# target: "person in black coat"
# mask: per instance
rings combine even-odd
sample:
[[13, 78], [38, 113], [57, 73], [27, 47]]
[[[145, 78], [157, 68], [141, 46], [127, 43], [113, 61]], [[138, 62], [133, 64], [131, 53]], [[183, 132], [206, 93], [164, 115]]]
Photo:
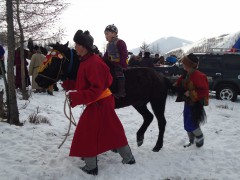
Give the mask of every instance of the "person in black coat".
[[139, 56], [132, 55], [128, 63], [128, 67], [139, 67], [140, 65], [140, 61], [138, 57]]
[[150, 52], [146, 51], [144, 54], [144, 56], [140, 62], [140, 66], [143, 67], [155, 68], [154, 67], [153, 59], [154, 61], [154, 59], [150, 57]]

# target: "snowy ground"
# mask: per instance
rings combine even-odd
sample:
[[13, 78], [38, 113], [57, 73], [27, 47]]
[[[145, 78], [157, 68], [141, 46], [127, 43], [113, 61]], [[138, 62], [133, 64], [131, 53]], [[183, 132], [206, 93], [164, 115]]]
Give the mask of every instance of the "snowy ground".
[[[18, 127], [4, 123], [0, 123], [0, 180], [83, 180], [85, 179], [112, 180], [196, 180], [209, 179], [236, 180], [240, 179], [240, 145], [239, 140], [240, 128], [240, 97], [236, 103], [216, 100], [213, 96], [210, 100], [210, 104], [206, 109], [208, 121], [202, 128], [205, 136], [205, 144], [201, 149], [194, 146], [187, 148], [182, 147], [188, 141], [186, 132], [183, 128], [182, 115], [183, 103], [175, 103], [175, 97], [168, 97], [167, 101], [165, 114], [167, 121], [166, 131], [164, 141], [164, 146], [160, 152], [151, 152], [156, 142], [158, 131], [156, 118], [152, 123], [146, 133], [144, 143], [141, 147], [137, 147], [136, 140], [136, 133], [142, 122], [141, 116], [131, 107], [122, 108], [116, 111], [119, 116], [125, 129], [126, 134], [131, 148], [137, 163], [134, 165], [122, 165], [120, 156], [110, 151], [102, 154], [98, 156], [99, 175], [95, 177], [82, 172], [79, 167], [84, 165], [84, 162], [78, 158], [70, 157], [68, 155], [75, 127], [72, 127], [71, 134], [59, 150], [58, 147], [62, 141], [67, 130], [69, 123], [63, 112], [63, 106], [65, 97], [63, 90], [54, 93], [54, 97], [46, 94], [32, 94], [31, 98], [27, 101], [20, 100], [20, 96], [18, 93], [18, 106], [20, 114], [20, 120], [25, 123], [23, 127]], [[45, 124], [34, 125], [30, 123], [28, 119], [29, 115], [37, 111], [39, 107], [39, 114], [49, 119], [51, 125]], [[77, 121], [82, 110], [80, 106], [73, 109], [74, 116]]]

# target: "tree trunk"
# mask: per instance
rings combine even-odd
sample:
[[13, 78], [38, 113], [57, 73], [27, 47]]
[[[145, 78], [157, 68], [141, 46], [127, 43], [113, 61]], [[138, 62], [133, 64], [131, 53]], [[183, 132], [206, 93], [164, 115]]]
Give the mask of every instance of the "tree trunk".
[[6, 3], [6, 8], [7, 16], [6, 14], [7, 20], [7, 33], [8, 33], [7, 37], [8, 45], [8, 60], [7, 58], [8, 63], [7, 70], [8, 88], [9, 93], [7, 94], [9, 95], [7, 99], [8, 99], [8, 118], [7, 122], [11, 124], [20, 125], [22, 125], [19, 120], [19, 113], [17, 104], [15, 87], [14, 72], [14, 61], [15, 43], [14, 34], [13, 15], [13, 8], [12, 0], [7, 0]]
[[24, 36], [22, 27], [20, 19], [19, 4], [19, 0], [17, 0], [17, 20], [19, 28], [20, 34], [20, 51], [21, 67], [21, 82], [22, 88], [21, 88], [23, 100], [28, 100], [29, 97], [28, 92], [26, 89], [26, 80], [25, 75], [26, 77], [25, 70], [25, 61], [24, 44]]

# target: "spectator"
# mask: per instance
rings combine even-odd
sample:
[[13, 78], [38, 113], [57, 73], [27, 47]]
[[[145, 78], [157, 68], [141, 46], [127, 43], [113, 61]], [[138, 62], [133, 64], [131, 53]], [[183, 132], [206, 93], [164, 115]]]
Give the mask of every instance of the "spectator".
[[138, 55], [138, 56], [141, 61], [142, 57], [142, 51], [140, 51]]
[[1, 44], [0, 46], [0, 60], [1, 66], [0, 71], [0, 75], [3, 74], [2, 71], [5, 73], [5, 68], [4, 57], [5, 51], [3, 47], [2, 46]]
[[2, 45], [0, 45], [0, 60], [4, 60], [4, 56], [5, 52], [4, 47], [3, 49]]
[[172, 65], [176, 63], [177, 61], [177, 57], [174, 55], [170, 55], [170, 56], [166, 58], [166, 64], [168, 65]]
[[159, 60], [160, 64], [160, 66], [165, 64], [165, 60], [164, 56], [160, 56]]
[[34, 48], [34, 54], [32, 55], [30, 64], [29, 69], [29, 73], [32, 77], [32, 89], [36, 89], [35, 90], [34, 92], [37, 93], [46, 92], [46, 90], [39, 86], [38, 85], [35, 81], [36, 76], [37, 78], [38, 73], [38, 69], [41, 64], [42, 64], [45, 59], [45, 57], [41, 52], [39, 46], [35, 45]]
[[[16, 89], [20, 89], [21, 91], [22, 87], [22, 79], [21, 66], [21, 62], [20, 47], [18, 47], [15, 51], [15, 56], [14, 63], [16, 72], [15, 75], [15, 87]], [[24, 62], [25, 78], [25, 87], [29, 87], [27, 86], [31, 85], [28, 69], [28, 66], [29, 64], [27, 60], [28, 56], [28, 51], [24, 49]]]
[[154, 64], [155, 67], [160, 67], [158, 66], [164, 65], [164, 60], [165, 62], [164, 56], [161, 56], [159, 57], [155, 55]]
[[140, 62], [140, 66], [143, 67], [155, 68], [154, 67], [153, 60], [154, 59], [150, 57], [150, 52], [146, 51], [145, 53], [144, 51], [144, 56]]
[[139, 67], [140, 66], [140, 62], [138, 56], [132, 55], [131, 56], [131, 57], [128, 63], [128, 67]]
[[154, 60], [153, 61], [154, 65], [157, 65], [159, 62], [159, 54], [155, 54], [154, 56]]
[[204, 137], [201, 129], [200, 124], [205, 122], [206, 115], [203, 106], [208, 105], [209, 93], [209, 86], [208, 81], [206, 75], [201, 72], [197, 70], [198, 63], [198, 59], [193, 53], [183, 57], [182, 61], [183, 67], [186, 73], [180, 77], [174, 85], [179, 91], [181, 96], [178, 96], [176, 101], [179, 102], [184, 101], [184, 109], [183, 114], [184, 124], [184, 128], [187, 132], [189, 139], [189, 143], [183, 147], [188, 147], [192, 145], [195, 141], [197, 147], [203, 146], [204, 142]]

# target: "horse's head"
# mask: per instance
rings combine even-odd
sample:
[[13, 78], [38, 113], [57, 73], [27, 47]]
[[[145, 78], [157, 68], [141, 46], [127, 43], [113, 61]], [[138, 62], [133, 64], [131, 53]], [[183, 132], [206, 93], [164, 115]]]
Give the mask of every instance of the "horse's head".
[[77, 72], [79, 63], [77, 55], [75, 50], [68, 48], [68, 41], [67, 43], [63, 45], [58, 43], [49, 45], [53, 48], [53, 49], [47, 53], [45, 60], [39, 69], [39, 73], [35, 80], [40, 87], [46, 88], [61, 79], [72, 79], [72, 80], [76, 79]]
[[50, 47], [52, 47], [52, 49], [56, 50], [64, 54], [67, 54], [69, 50], [68, 44], [69, 46], [69, 42], [68, 42], [65, 44], [61, 44], [57, 42], [56, 44], [49, 44]]
[[45, 48], [41, 46], [40, 45], [40, 50], [42, 53], [42, 54], [46, 56], [48, 52], [49, 51]]

